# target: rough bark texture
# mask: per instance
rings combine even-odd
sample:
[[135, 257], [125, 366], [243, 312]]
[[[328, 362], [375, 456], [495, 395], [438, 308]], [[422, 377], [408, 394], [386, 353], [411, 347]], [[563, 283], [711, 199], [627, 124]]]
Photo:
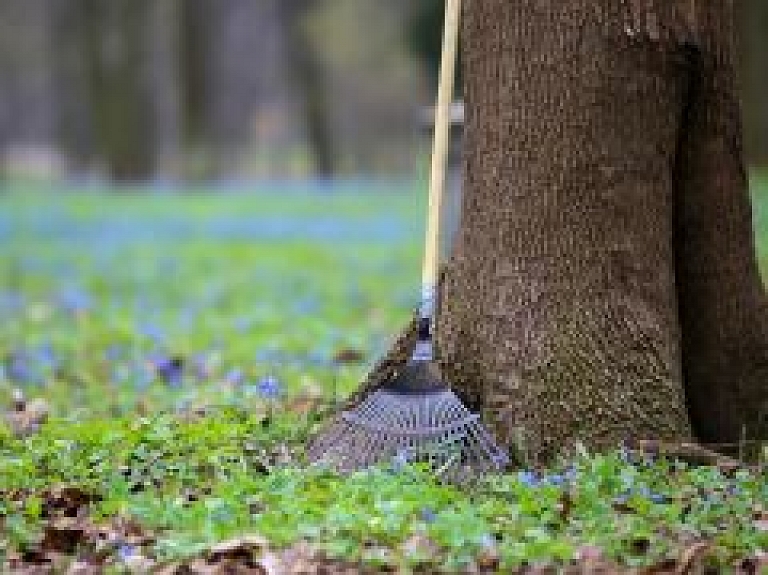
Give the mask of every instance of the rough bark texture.
[[[499, 439], [536, 459], [550, 456], [575, 438], [595, 447], [640, 438], [719, 442], [737, 440], [743, 422], [756, 435], [759, 403], [765, 401], [766, 331], [764, 327], [763, 298], [752, 249], [750, 215], [740, 149], [740, 127], [730, 64], [730, 2], [579, 0], [469, 0], [465, 6], [463, 49], [467, 120], [462, 223], [451, 260], [445, 267], [437, 325], [438, 351], [448, 379], [472, 408], [484, 411]], [[406, 359], [414, 337], [411, 324], [363, 385], [361, 393], [381, 383]]]

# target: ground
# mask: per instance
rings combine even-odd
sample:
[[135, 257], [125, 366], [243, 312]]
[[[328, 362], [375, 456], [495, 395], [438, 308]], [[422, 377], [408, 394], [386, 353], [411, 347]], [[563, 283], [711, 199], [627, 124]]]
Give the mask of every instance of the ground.
[[[425, 195], [420, 187], [359, 182], [340, 186], [280, 184], [219, 190], [172, 190], [136, 193], [15, 186], [0, 195], [0, 405], [7, 412], [0, 428], [0, 561], [3, 572], [214, 572], [303, 572], [382, 571], [507, 572], [558, 565], [603, 566], [611, 572], [653, 566], [658, 574], [701, 564], [753, 573], [768, 562], [768, 484], [764, 467], [701, 466], [619, 450], [603, 456], [581, 453], [551, 469], [517, 469], [466, 491], [436, 482], [418, 469], [400, 463], [343, 479], [321, 469], [308, 469], [301, 458], [304, 441], [338, 400], [350, 392], [417, 303]], [[768, 261], [768, 179], [754, 179], [756, 238], [761, 261]]]

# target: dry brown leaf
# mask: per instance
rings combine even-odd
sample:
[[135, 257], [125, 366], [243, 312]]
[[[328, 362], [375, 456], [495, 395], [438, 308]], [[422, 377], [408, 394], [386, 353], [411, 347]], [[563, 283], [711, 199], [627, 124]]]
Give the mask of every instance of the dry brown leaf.
[[217, 545], [209, 550], [206, 557], [208, 566], [216, 568], [212, 573], [236, 573], [268, 575], [267, 570], [261, 564], [261, 560], [268, 548], [268, 541], [261, 536], [253, 534], [236, 538]]
[[86, 529], [80, 522], [74, 519], [66, 518], [48, 522], [44, 529], [44, 534], [40, 546], [41, 550], [45, 552], [55, 552], [67, 554], [73, 554], [77, 550], [78, 546], [85, 541]]
[[364, 353], [358, 350], [350, 348], [345, 348], [336, 352], [333, 359], [334, 362], [340, 364], [358, 364], [365, 361], [365, 357]]
[[72, 486], [59, 486], [47, 490], [43, 495], [43, 516], [51, 518], [63, 517], [72, 518], [79, 517], [87, 512], [87, 506], [97, 499], [94, 495], [80, 488]]
[[7, 413], [5, 419], [12, 433], [19, 438], [27, 437], [37, 432], [42, 424], [46, 422], [48, 418], [50, 410], [47, 403], [44, 399], [38, 398], [28, 402], [23, 400], [19, 401], [14, 401], [14, 410]]
[[675, 575], [685, 575], [693, 572], [698, 563], [711, 549], [711, 545], [707, 542], [698, 542], [685, 549], [680, 558], [677, 569], [675, 571]]

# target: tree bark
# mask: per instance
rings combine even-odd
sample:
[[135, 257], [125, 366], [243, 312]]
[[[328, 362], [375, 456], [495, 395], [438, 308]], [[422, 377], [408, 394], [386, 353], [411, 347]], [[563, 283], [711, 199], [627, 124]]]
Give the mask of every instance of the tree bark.
[[[448, 380], [471, 407], [485, 412], [498, 439], [534, 459], [550, 457], [574, 439], [598, 448], [633, 439], [689, 440], [695, 437], [710, 443], [737, 441], [745, 424], [750, 439], [765, 433], [757, 424], [768, 393], [765, 383], [766, 349], [762, 292], [752, 248], [749, 208], [741, 154], [738, 109], [732, 89], [730, 3], [647, 0], [518, 0], [469, 0], [465, 6], [463, 48], [466, 109], [465, 170], [462, 222], [440, 291], [442, 305], [437, 318], [437, 347]], [[363, 392], [380, 384], [406, 360], [414, 337], [411, 324], [362, 386]]]

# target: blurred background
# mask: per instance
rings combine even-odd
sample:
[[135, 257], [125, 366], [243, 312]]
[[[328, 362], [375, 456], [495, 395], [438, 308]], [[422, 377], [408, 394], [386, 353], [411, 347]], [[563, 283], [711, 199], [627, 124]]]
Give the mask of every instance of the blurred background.
[[[123, 181], [191, 181], [223, 179], [409, 174], [426, 143], [419, 137], [418, 108], [432, 102], [440, 41], [442, 0], [75, 0], [1, 0], [0, 5], [0, 172], [5, 178], [88, 179]], [[742, 86], [750, 164], [768, 164], [768, 1], [743, 0], [740, 5]]]
[[418, 149], [418, 107], [430, 101], [441, 31], [442, 1], [428, 0], [136, 0], [3, 0], [0, 4], [0, 157], [3, 176], [131, 181], [347, 176], [357, 174], [406, 174], [413, 168], [414, 149]]

